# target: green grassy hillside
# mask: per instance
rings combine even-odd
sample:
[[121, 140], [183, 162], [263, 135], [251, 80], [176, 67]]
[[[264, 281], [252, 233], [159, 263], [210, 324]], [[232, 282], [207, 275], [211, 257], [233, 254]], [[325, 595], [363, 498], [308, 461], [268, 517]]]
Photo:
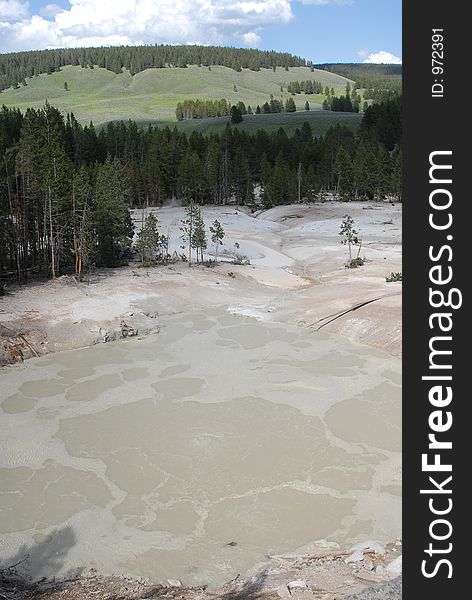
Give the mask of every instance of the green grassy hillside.
[[[187, 99], [216, 99], [225, 98], [233, 104], [240, 100], [254, 108], [268, 100], [271, 94], [277, 99], [286, 100], [289, 96], [285, 88], [290, 81], [312, 79], [334, 88], [337, 94], [343, 92], [348, 79], [330, 72], [316, 69], [312, 72], [309, 67], [292, 67], [287, 71], [281, 67], [256, 71], [245, 69], [239, 72], [223, 66], [201, 67], [148, 69], [133, 76], [128, 72], [117, 74], [102, 68], [91, 69], [65, 65], [60, 72], [40, 75], [26, 80], [27, 84], [16, 89], [11, 88], [0, 93], [0, 104], [19, 107], [23, 111], [29, 107], [42, 107], [46, 101], [65, 112], [73, 112], [78, 120], [85, 124], [92, 120], [97, 126], [110, 121], [131, 119], [141, 123], [175, 122], [175, 108], [178, 102]], [[298, 95], [293, 97], [297, 105], [297, 109], [302, 110], [307, 98], [312, 108], [320, 107], [324, 97], [315, 95], [308, 96]], [[200, 128], [204, 124], [182, 124], [191, 128]], [[244, 126], [258, 122], [255, 116], [253, 120], [248, 119]], [[290, 115], [273, 115], [283, 120]], [[338, 113], [331, 118], [346, 119]], [[69, 91], [63, 89], [66, 81]]]

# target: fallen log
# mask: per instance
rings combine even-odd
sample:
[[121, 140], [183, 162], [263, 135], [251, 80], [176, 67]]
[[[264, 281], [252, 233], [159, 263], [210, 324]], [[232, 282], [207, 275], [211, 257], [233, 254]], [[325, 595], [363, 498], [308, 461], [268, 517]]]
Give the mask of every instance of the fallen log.
[[16, 334], [16, 332], [12, 329], [4, 324], [3, 322], [0, 322], [0, 326], [13, 333]]
[[[337, 560], [341, 558], [345, 558], [352, 555], [355, 552], [352, 550], [346, 551], [336, 552], [337, 551], [327, 553], [314, 555], [306, 555], [302, 556], [302, 560], [320, 560], [324, 559]], [[363, 556], [370, 555], [375, 555], [376, 553], [375, 551], [367, 549], [363, 549]]]
[[35, 357], [39, 357], [40, 356], [39, 354], [29, 342], [28, 342], [23, 334], [19, 334], [20, 339], [22, 339], [25, 344], [30, 350]]
[[[17, 337], [21, 339], [25, 345], [26, 345], [35, 357], [39, 357], [40, 355], [39, 354], [34, 348], [27, 340], [24, 335], [24, 334], [16, 332], [14, 330], [7, 326], [2, 322], [0, 322], [0, 326], [4, 328], [8, 331], [12, 333]], [[18, 350], [16, 347], [18, 345], [11, 342], [14, 347]]]

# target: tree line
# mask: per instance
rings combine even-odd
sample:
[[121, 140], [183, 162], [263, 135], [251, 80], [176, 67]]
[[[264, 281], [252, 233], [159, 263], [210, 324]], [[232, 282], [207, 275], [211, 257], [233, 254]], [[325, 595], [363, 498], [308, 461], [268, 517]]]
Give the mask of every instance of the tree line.
[[279, 100], [271, 97], [270, 101], [265, 102], [262, 106], [257, 105], [255, 110], [255, 114], [270, 114], [288, 112], [296, 112], [296, 106], [293, 98], [288, 98], [284, 104], [283, 100]]
[[231, 109], [231, 104], [226, 99], [216, 100], [188, 99], [178, 103], [175, 112], [177, 120], [179, 121], [195, 119], [201, 119], [213, 117], [218, 117], [229, 116]]
[[[182, 256], [188, 260], [189, 267], [192, 263], [192, 250], [195, 249], [196, 253], [196, 262], [204, 263], [204, 252], [208, 246], [208, 239], [204, 220], [199, 206], [190, 201], [186, 207], [185, 215], [181, 222], [180, 230], [182, 234], [181, 239], [184, 244], [181, 248], [183, 249], [188, 248], [188, 256], [184, 255]], [[225, 232], [223, 227], [219, 221], [215, 219], [209, 229], [211, 240], [214, 245], [214, 262], [218, 262], [218, 254], [219, 246], [223, 244], [222, 240], [225, 236]], [[145, 225], [148, 226], [148, 218]]]
[[[324, 89], [322, 83], [312, 80], [308, 80], [304, 81], [293, 81], [289, 83], [287, 87], [287, 91], [292, 94], [299, 94], [303, 93], [308, 95], [315, 94], [323, 94]], [[325, 89], [325, 93], [327, 96], [326, 90], [330, 91], [326, 85]], [[334, 96], [334, 89], [333, 94]]]
[[100, 67], [120, 74], [123, 68], [129, 70], [132, 75], [149, 68], [179, 67], [184, 68], [191, 64], [204, 66], [221, 65], [240, 71], [244, 68], [255, 70], [266, 68], [305, 66], [309, 64], [302, 58], [286, 53], [243, 48], [193, 45], [159, 45], [88, 48], [69, 48], [0, 54], [0, 91], [26, 82], [26, 78], [59, 71], [63, 66], [70, 65], [88, 68]]
[[[208, 235], [200, 207], [192, 202], [186, 206], [184, 218], [180, 222], [181, 239], [182, 243], [180, 249], [189, 252], [180, 254], [174, 251], [181, 258], [187, 260], [188, 264], [192, 266], [192, 250], [196, 250], [196, 263], [204, 263], [204, 252], [208, 247]], [[167, 262], [170, 257], [169, 250], [169, 237], [159, 233], [158, 220], [152, 211], [143, 221], [142, 226], [137, 235], [137, 239], [134, 248], [138, 253], [143, 264], [151, 264], [157, 261]], [[219, 221], [215, 219], [209, 229], [210, 239], [214, 246], [214, 263], [218, 262], [218, 254], [219, 248], [225, 235], [224, 229]]]
[[367, 81], [358, 85], [360, 86], [364, 86], [363, 96], [365, 100], [372, 100], [372, 102], [377, 103], [393, 98], [401, 96], [402, 92], [402, 84], [401, 80], [389, 80], [381, 80]]
[[234, 202], [252, 204], [258, 196], [265, 207], [305, 200], [314, 201], [330, 193], [343, 200], [401, 197], [401, 110], [400, 99], [367, 108], [358, 136], [344, 126], [333, 127], [324, 136], [316, 137], [307, 122], [289, 138], [282, 128], [272, 134], [262, 129], [251, 135], [228, 124], [223, 133], [205, 136], [197, 131], [187, 135], [176, 128], [150, 126], [142, 130], [133, 121], [113, 123], [98, 131], [91, 125], [83, 126], [70, 114], [64, 115], [47, 103], [42, 109], [28, 109], [24, 115], [17, 109], [4, 107], [0, 110], [0, 272], [13, 272], [20, 281], [35, 273], [53, 277], [71, 271], [79, 275], [92, 264], [107, 266], [117, 265], [131, 256], [133, 233], [130, 211], [132, 207], [156, 206], [173, 197], [196, 205]]
[[[288, 112], [296, 112], [296, 106], [293, 98], [288, 98], [285, 103], [281, 100], [276, 99], [272, 96], [270, 100], [266, 102], [261, 106], [257, 105], [254, 111], [250, 105], [246, 106], [244, 102], [240, 101], [233, 105], [225, 99], [217, 100], [211, 100], [189, 99], [178, 103], [175, 113], [178, 121], [219, 117], [223, 117], [231, 115], [233, 124], [241, 122], [243, 115], [262, 114], [270, 114]], [[241, 117], [234, 117], [235, 113]]]
[[[364, 100], [364, 106], [368, 106], [369, 102], [374, 103], [379, 103], [383, 101], [401, 96], [402, 90], [402, 84], [401, 77], [396, 76], [381, 78], [374, 78], [371, 76], [359, 76], [352, 87], [349, 81], [346, 86], [346, 95], [336, 96], [334, 88], [327, 86], [323, 87], [319, 82], [303, 81], [300, 82], [296, 81], [290, 83], [287, 88], [288, 92], [294, 95], [301, 94], [324, 94], [326, 97], [323, 103], [323, 109], [328, 110], [346, 112], [360, 112], [362, 97]], [[353, 73], [347, 69], [344, 72], [352, 76], [357, 72]]]
[[[348, 82], [345, 89], [345, 95], [335, 96], [333, 89], [327, 91], [326, 97], [322, 104], [322, 110], [330, 110], [336, 112], [354, 112], [358, 113], [360, 110], [361, 96], [358, 90], [355, 88], [351, 90], [351, 84]], [[367, 108], [368, 104], [365, 101], [364, 106], [364, 113]]]
[[342, 95], [338, 97], [336, 96], [329, 96], [323, 100], [322, 107], [323, 110], [328, 110], [336, 112], [354, 112], [358, 113], [360, 109], [359, 102], [356, 98], [353, 103], [349, 95]]
[[[348, 81], [346, 85], [346, 91], [345, 95], [336, 96], [334, 88], [327, 86], [324, 87], [320, 84], [314, 81], [315, 87], [310, 80], [299, 82], [291, 82], [286, 90], [293, 95], [302, 94], [308, 95], [313, 94], [323, 94], [327, 97], [323, 100], [322, 107], [323, 110], [330, 110], [336, 112], [359, 112], [361, 107], [361, 95], [359, 89], [351, 89], [351, 85]], [[369, 99], [379, 102], [384, 98], [369, 96]], [[310, 110], [308, 101], [305, 105], [305, 109]], [[365, 104], [364, 109], [366, 108], [367, 104]]]

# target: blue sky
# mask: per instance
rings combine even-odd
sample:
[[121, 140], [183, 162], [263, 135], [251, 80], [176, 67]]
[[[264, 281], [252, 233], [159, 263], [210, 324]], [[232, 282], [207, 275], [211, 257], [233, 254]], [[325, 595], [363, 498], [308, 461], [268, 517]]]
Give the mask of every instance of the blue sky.
[[365, 60], [369, 54], [383, 51], [392, 53], [398, 57], [402, 57], [402, 19], [401, 0], [356, 0], [349, 4], [305, 5], [299, 2], [293, 3], [292, 8], [295, 18], [289, 24], [267, 28], [262, 37], [263, 42], [260, 47], [266, 49], [274, 48], [291, 52], [318, 63], [329, 62], [357, 62]]
[[189, 43], [222, 44], [286, 51], [317, 62], [360, 62], [367, 60], [378, 62], [398, 62], [401, 58], [401, 0], [69, 0], [0, 0], [0, 51], [4, 52], [52, 47], [152, 43]]

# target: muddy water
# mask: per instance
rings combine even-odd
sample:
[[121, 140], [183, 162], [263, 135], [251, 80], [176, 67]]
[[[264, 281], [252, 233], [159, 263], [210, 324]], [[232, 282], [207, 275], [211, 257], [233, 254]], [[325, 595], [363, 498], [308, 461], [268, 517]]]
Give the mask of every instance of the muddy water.
[[366, 539], [392, 540], [400, 534], [400, 362], [379, 351], [350, 343], [343, 338], [216, 312], [163, 318], [161, 333], [143, 340], [129, 340], [45, 357], [1, 371], [0, 432], [0, 533], [2, 559], [7, 564], [26, 554], [30, 555], [21, 566], [35, 577], [65, 575], [80, 566], [106, 573], [121, 573], [158, 579], [177, 578], [188, 584], [205, 583], [218, 584], [239, 574], [248, 575], [267, 560], [267, 555], [296, 551], [323, 539], [345, 544]]

